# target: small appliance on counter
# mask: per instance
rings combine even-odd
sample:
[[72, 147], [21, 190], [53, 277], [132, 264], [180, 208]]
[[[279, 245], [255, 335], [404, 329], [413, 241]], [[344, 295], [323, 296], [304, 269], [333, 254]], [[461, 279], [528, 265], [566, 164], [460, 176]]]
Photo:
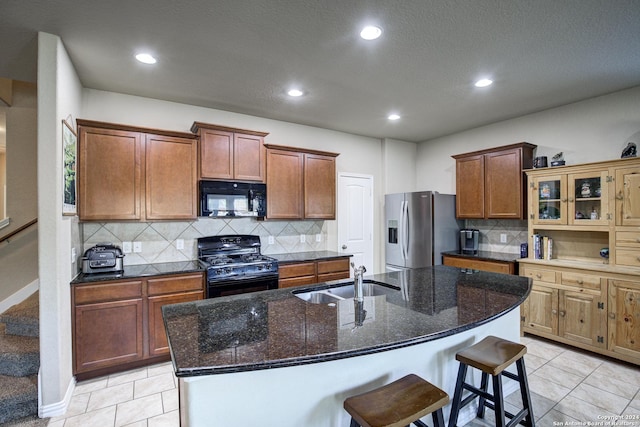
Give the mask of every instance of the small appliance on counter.
[[479, 245], [479, 230], [475, 229], [460, 229], [460, 248], [462, 254], [477, 254]]
[[87, 274], [104, 273], [123, 272], [123, 261], [124, 255], [122, 252], [121, 248], [111, 243], [100, 243], [87, 250], [86, 250], [82, 258], [82, 273]]

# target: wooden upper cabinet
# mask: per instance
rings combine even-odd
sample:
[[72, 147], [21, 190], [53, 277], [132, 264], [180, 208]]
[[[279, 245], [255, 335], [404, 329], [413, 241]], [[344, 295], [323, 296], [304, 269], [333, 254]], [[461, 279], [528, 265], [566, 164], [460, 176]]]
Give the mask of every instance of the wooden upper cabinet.
[[456, 160], [456, 216], [459, 218], [484, 218], [485, 213], [484, 208], [484, 155], [477, 155], [463, 158]]
[[142, 179], [144, 166], [143, 157], [143, 139], [141, 133], [128, 131], [79, 126], [78, 173], [78, 203], [80, 220], [140, 220], [142, 215], [141, 206]]
[[178, 219], [194, 219], [197, 215], [197, 145], [196, 140], [156, 135], [146, 135], [146, 219], [151, 220]]
[[79, 137], [78, 164], [78, 199], [80, 220], [84, 221], [196, 219], [197, 214], [197, 139], [193, 134], [82, 120], [78, 120]]
[[267, 145], [267, 217], [271, 219], [335, 219], [336, 205], [335, 199], [336, 185], [336, 178], [335, 157], [339, 154], [272, 145]]
[[275, 150], [269, 149], [267, 155], [267, 217], [273, 219], [299, 219], [303, 217], [304, 210], [303, 203], [303, 182], [304, 158], [302, 153], [280, 150]]
[[623, 167], [615, 169], [615, 192], [616, 214], [616, 225], [625, 226], [631, 226], [635, 227], [640, 226], [640, 166], [633, 166], [631, 167]]
[[268, 133], [235, 128], [199, 122], [194, 122], [190, 130], [200, 136], [200, 179], [214, 179], [264, 182], [266, 175], [266, 153], [264, 145], [264, 138]]
[[316, 219], [334, 219], [336, 210], [335, 194], [336, 192], [335, 161], [335, 157], [323, 155], [309, 154], [305, 154], [304, 159], [304, 217]]
[[532, 167], [534, 145], [526, 143], [519, 143], [511, 145], [453, 156], [456, 160], [456, 217], [465, 219], [480, 218], [492, 219], [525, 219], [527, 211], [526, 206], [527, 191], [525, 187], [526, 180], [522, 170]]

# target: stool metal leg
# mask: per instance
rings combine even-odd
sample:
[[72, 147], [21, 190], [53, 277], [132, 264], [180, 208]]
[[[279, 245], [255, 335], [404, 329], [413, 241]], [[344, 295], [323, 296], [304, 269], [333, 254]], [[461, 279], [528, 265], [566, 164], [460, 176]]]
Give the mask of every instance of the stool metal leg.
[[[479, 402], [478, 404], [477, 417], [480, 418], [484, 418], [486, 397], [480, 396]], [[481, 384], [480, 389], [486, 393], [488, 389], [488, 380], [489, 374], [483, 372], [482, 375]]]
[[441, 408], [436, 411], [432, 413], [432, 418], [434, 426], [435, 427], [445, 427], [443, 413], [442, 408]]
[[467, 365], [463, 363], [460, 363], [456, 385], [454, 396], [451, 409], [448, 427], [456, 427], [458, 417], [461, 406], [463, 387], [466, 375], [467, 369]]
[[351, 418], [350, 427], [361, 427], [359, 423], [353, 418]]
[[494, 408], [496, 423], [496, 427], [505, 427], [505, 415], [503, 398], [502, 383], [502, 374], [498, 374], [493, 377], [493, 388], [494, 404]]

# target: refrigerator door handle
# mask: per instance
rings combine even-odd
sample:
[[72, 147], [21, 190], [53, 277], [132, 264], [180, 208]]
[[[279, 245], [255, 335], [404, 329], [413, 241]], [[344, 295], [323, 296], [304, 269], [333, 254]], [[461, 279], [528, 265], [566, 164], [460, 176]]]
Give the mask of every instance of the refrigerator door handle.
[[408, 201], [404, 201], [402, 204], [402, 239], [401, 243], [402, 247], [402, 253], [405, 263], [408, 257], [409, 235], [409, 212]]

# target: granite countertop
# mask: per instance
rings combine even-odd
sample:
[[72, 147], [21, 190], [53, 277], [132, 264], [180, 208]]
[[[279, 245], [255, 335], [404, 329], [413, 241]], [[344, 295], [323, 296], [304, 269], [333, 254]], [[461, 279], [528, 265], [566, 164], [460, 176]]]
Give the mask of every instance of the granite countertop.
[[[461, 332], [492, 320], [518, 307], [530, 293], [531, 283], [529, 278], [478, 271], [468, 274], [455, 267], [438, 266], [367, 276], [364, 282], [386, 284], [381, 295], [365, 297], [363, 307], [358, 307], [351, 297], [335, 304], [313, 304], [294, 296], [293, 292], [334, 287], [340, 283], [334, 282], [293, 289], [287, 288], [163, 306], [162, 310], [176, 376], [183, 377], [238, 372], [306, 364], [351, 357], [418, 344]], [[363, 320], [362, 325], [356, 327], [356, 319]]]
[[204, 270], [196, 259], [189, 261], [164, 263], [146, 264], [124, 266], [124, 272], [114, 273], [107, 273], [87, 274], [81, 273], [71, 281], [71, 285], [90, 283], [113, 280], [132, 279], [143, 277], [168, 275], [195, 272], [203, 272]]
[[449, 251], [445, 252], [442, 252], [442, 255], [446, 255], [454, 257], [485, 260], [492, 261], [513, 262], [517, 262], [518, 259], [520, 259], [520, 254], [512, 253], [507, 253], [488, 251], [480, 251], [476, 254], [464, 253], [464, 254], [457, 251]]
[[307, 262], [318, 261], [335, 258], [347, 257], [351, 257], [353, 255], [331, 251], [311, 251], [309, 252], [286, 253], [280, 254], [268, 254], [266, 255], [277, 259], [281, 264], [300, 262]]

